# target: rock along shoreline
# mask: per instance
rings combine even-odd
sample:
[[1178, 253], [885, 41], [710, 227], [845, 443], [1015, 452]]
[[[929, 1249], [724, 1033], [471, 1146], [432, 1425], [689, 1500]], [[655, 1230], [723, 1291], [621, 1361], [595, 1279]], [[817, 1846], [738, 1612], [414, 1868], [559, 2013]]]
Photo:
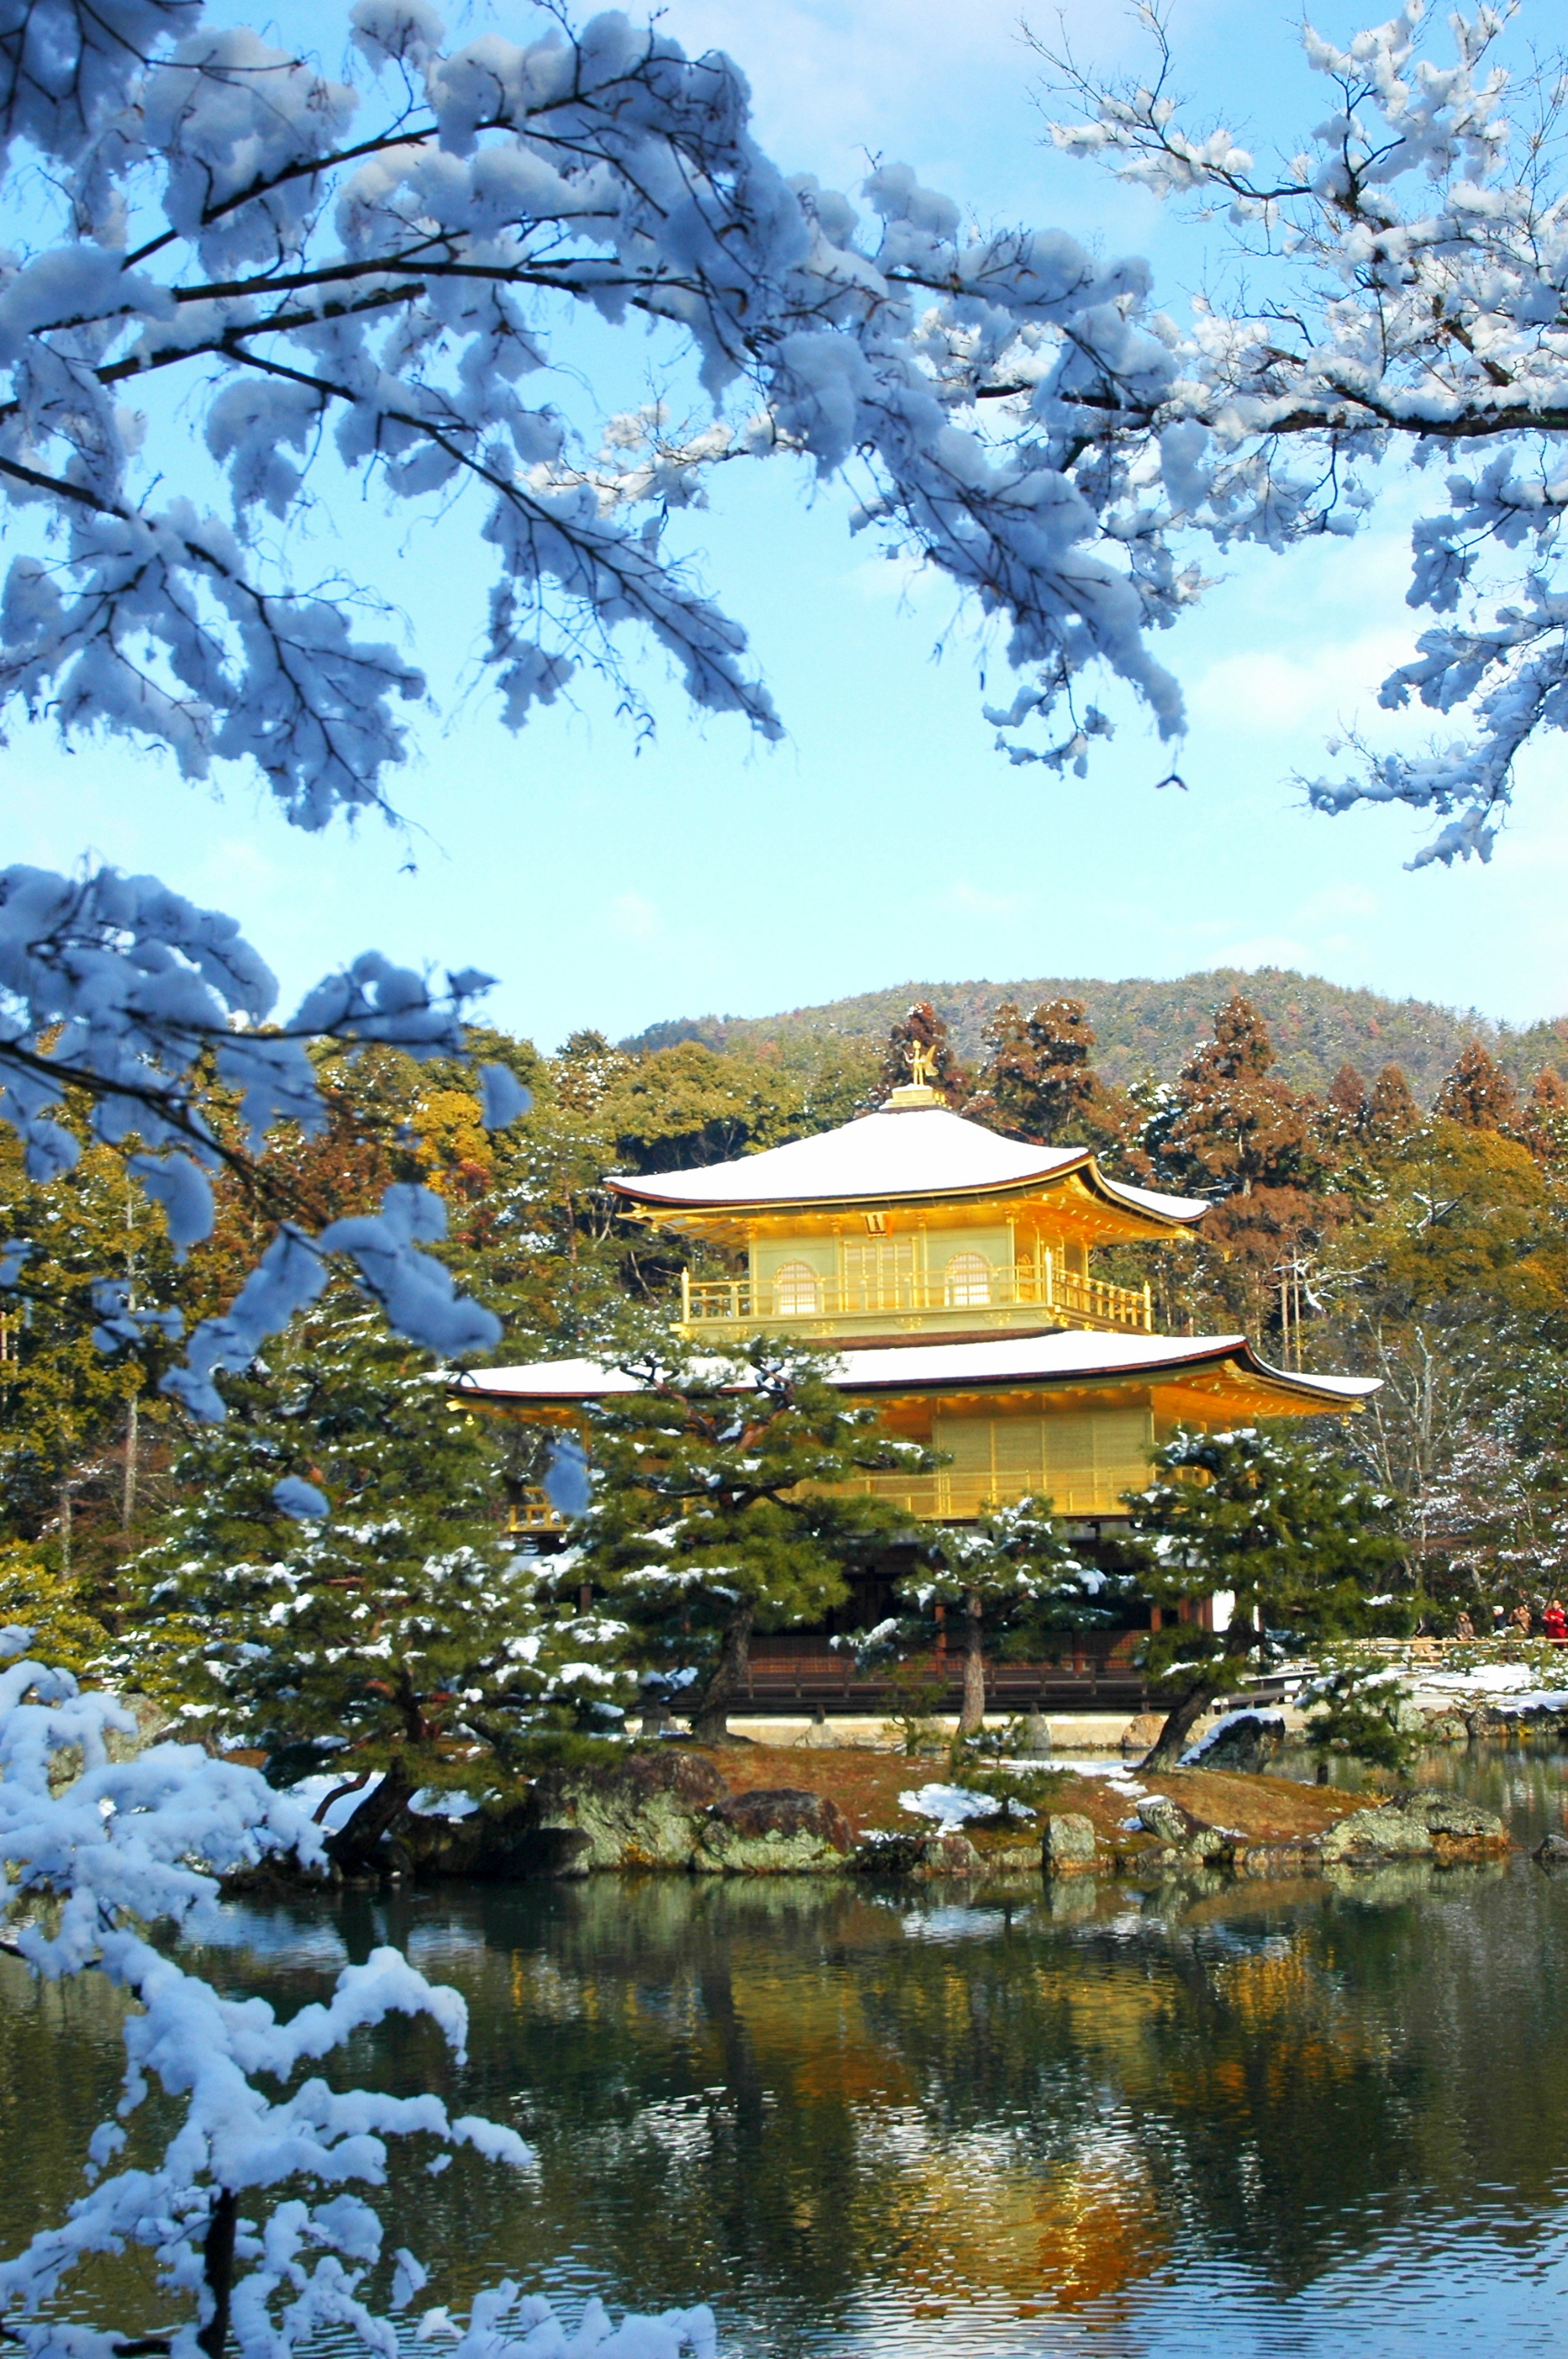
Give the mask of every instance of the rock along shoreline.
[[1430, 1789], [1378, 1801], [1264, 1775], [1203, 1769], [1081, 1775], [1066, 1769], [1052, 1780], [1051, 1799], [1026, 1816], [1007, 1810], [956, 1828], [915, 1821], [899, 1800], [914, 1765], [895, 1756], [745, 1746], [716, 1753], [683, 1744], [634, 1749], [614, 1762], [546, 1770], [514, 1806], [456, 1818], [415, 1818], [386, 1848], [380, 1873], [396, 1877], [569, 1882], [600, 1874], [678, 1874], [699, 1877], [866, 1875], [959, 1882], [1170, 1877], [1292, 1878], [1417, 1863], [1437, 1868], [1504, 1858], [1514, 1849], [1503, 1820], [1477, 1805]]

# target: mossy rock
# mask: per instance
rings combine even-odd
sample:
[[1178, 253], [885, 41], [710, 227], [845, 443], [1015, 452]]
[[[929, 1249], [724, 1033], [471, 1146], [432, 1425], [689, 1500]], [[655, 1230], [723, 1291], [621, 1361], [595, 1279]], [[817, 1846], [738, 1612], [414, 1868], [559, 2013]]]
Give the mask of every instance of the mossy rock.
[[1093, 1874], [1097, 1864], [1097, 1841], [1093, 1821], [1080, 1813], [1051, 1813], [1044, 1821], [1042, 1833], [1043, 1866], [1049, 1876]]
[[729, 1793], [725, 1781], [708, 1756], [674, 1745], [631, 1752], [610, 1764], [547, 1769], [535, 1783], [531, 1795], [530, 1823], [539, 1831], [572, 1831], [589, 1837], [584, 1871], [632, 1868], [687, 1868], [693, 1864], [707, 1811]]
[[842, 1871], [849, 1863], [856, 1843], [849, 1821], [832, 1799], [810, 1791], [779, 1788], [730, 1794], [713, 1805], [698, 1830], [690, 1864], [697, 1873], [763, 1875], [833, 1873]]

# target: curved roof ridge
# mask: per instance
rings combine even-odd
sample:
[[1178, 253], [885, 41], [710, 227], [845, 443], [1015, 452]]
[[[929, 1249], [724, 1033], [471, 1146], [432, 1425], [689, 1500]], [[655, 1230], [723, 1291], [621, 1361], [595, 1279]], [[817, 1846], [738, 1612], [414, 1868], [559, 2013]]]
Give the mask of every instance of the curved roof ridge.
[[[1062, 1330], [1028, 1337], [1000, 1336], [965, 1343], [922, 1341], [867, 1353], [840, 1353], [832, 1380], [848, 1391], [909, 1391], [920, 1388], [1082, 1381], [1096, 1377], [1166, 1376], [1227, 1358], [1282, 1391], [1351, 1403], [1380, 1388], [1380, 1379], [1277, 1369], [1240, 1333], [1184, 1337]], [[453, 1390], [497, 1399], [579, 1400], [639, 1389], [636, 1379], [611, 1364], [579, 1358], [466, 1371], [453, 1382]], [[708, 1364], [730, 1365], [726, 1354], [715, 1353]]]
[[622, 1196], [652, 1208], [714, 1210], [748, 1205], [845, 1201], [860, 1198], [924, 1197], [1006, 1189], [1084, 1169], [1108, 1199], [1151, 1218], [1186, 1223], [1199, 1219], [1206, 1201], [1170, 1196], [1108, 1177], [1088, 1147], [1052, 1147], [1010, 1139], [941, 1107], [925, 1107], [870, 1114], [836, 1128], [760, 1152], [690, 1170], [645, 1175], [609, 1174], [605, 1183]]

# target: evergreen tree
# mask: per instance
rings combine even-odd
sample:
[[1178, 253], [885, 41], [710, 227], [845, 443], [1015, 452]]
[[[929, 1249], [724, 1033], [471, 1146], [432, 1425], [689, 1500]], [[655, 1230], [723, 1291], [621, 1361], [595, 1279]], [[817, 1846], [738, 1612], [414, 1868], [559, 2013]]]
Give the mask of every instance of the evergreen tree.
[[1381, 1069], [1368, 1103], [1366, 1130], [1370, 1144], [1385, 1148], [1399, 1147], [1420, 1128], [1422, 1116], [1400, 1066], [1390, 1063]]
[[1536, 1075], [1520, 1130], [1532, 1153], [1541, 1161], [1568, 1161], [1568, 1085], [1554, 1066], [1547, 1064]]
[[1215, 1195], [1199, 1236], [1214, 1314], [1257, 1330], [1277, 1320], [1282, 1343], [1294, 1333], [1298, 1307], [1306, 1299], [1297, 1276], [1349, 1208], [1330, 1186], [1314, 1138], [1315, 1103], [1298, 1097], [1274, 1072], [1276, 1056], [1267, 1025], [1249, 1001], [1237, 993], [1216, 1012], [1214, 1037], [1199, 1045], [1170, 1090], [1162, 1093], [1143, 1137], [1146, 1167], [1155, 1180]]
[[976, 1093], [963, 1108], [965, 1114], [1007, 1135], [1045, 1144], [1098, 1144], [1114, 1125], [1109, 1100], [1090, 1062], [1096, 1037], [1082, 1002], [1064, 997], [1040, 1003], [1026, 1019], [1013, 1002], [1001, 1005], [982, 1029], [988, 1055], [977, 1080]]
[[1172, 1173], [1222, 1194], [1248, 1196], [1259, 1188], [1299, 1183], [1309, 1142], [1309, 1122], [1302, 1101], [1271, 1071], [1277, 1058], [1266, 1023], [1248, 1000], [1237, 993], [1217, 1011], [1213, 1038], [1200, 1044], [1179, 1075], [1159, 1153]]
[[789, 1073], [775, 1064], [725, 1055], [689, 1040], [629, 1061], [600, 1103], [601, 1118], [613, 1128], [619, 1163], [643, 1173], [695, 1168], [779, 1143], [796, 1135], [802, 1095]]
[[1365, 1128], [1369, 1114], [1369, 1098], [1365, 1082], [1358, 1071], [1346, 1060], [1341, 1063], [1330, 1082], [1326, 1094], [1326, 1108], [1330, 1122], [1343, 1136], [1357, 1136]]
[[1470, 1040], [1442, 1083], [1433, 1105], [1433, 1114], [1472, 1129], [1511, 1132], [1517, 1127], [1519, 1115], [1519, 1098], [1510, 1080], [1481, 1042]]
[[948, 1025], [928, 1000], [913, 1004], [905, 1017], [892, 1025], [876, 1091], [880, 1099], [911, 1081], [910, 1053], [916, 1049], [924, 1049], [932, 1060], [932, 1085], [951, 1107], [959, 1107], [969, 1094], [969, 1078], [952, 1045]]
[[1129, 1495], [1130, 1538], [1142, 1589], [1162, 1614], [1173, 1614], [1217, 1593], [1233, 1600], [1226, 1630], [1206, 1630], [1195, 1621], [1168, 1620], [1149, 1640], [1145, 1659], [1151, 1676], [1176, 1698], [1146, 1765], [1167, 1767], [1179, 1760], [1190, 1733], [1208, 1705], [1257, 1666], [1273, 1633], [1303, 1645], [1370, 1630], [1382, 1609], [1374, 1601], [1404, 1554], [1392, 1497], [1376, 1491], [1323, 1447], [1249, 1430], [1213, 1434], [1182, 1432], [1155, 1453], [1153, 1481], [1144, 1492]]
[[920, 1564], [898, 1586], [927, 1616], [935, 1606], [957, 1605], [961, 1610], [963, 1640], [963, 1694], [957, 1732], [961, 1736], [976, 1734], [982, 1725], [985, 1709], [985, 1641], [988, 1631], [1004, 1628], [1022, 1612], [1057, 1606], [1059, 1621], [1071, 1626], [1088, 1618], [1085, 1609], [1101, 1577], [1080, 1563], [1051, 1513], [1050, 1501], [1028, 1498], [984, 1516], [972, 1527], [933, 1527], [924, 1535]]
[[264, 1751], [270, 1779], [283, 1786], [328, 1767], [352, 1790], [383, 1775], [331, 1846], [343, 1865], [369, 1861], [419, 1788], [472, 1782], [475, 1748], [488, 1756], [487, 1783], [520, 1763], [527, 1736], [553, 1703], [587, 1710], [616, 1692], [607, 1629], [548, 1597], [549, 1560], [524, 1554], [500, 1527], [496, 1429], [453, 1401], [440, 1375], [346, 1289], [335, 1289], [287, 1332], [270, 1361], [227, 1383], [228, 1421], [194, 1430], [173, 1472], [179, 1499], [160, 1541], [135, 1563], [145, 1602], [120, 1668], [127, 1680], [181, 1694], [225, 1739]]
[[614, 1048], [602, 1032], [592, 1028], [580, 1028], [570, 1034], [553, 1063], [552, 1071], [556, 1095], [562, 1105], [577, 1114], [590, 1114], [598, 1111], [609, 1095], [635, 1070], [637, 1059], [624, 1050]]
[[1416, 1756], [1421, 1719], [1403, 1683], [1391, 1676], [1385, 1660], [1362, 1655], [1340, 1661], [1325, 1676], [1313, 1679], [1301, 1697], [1311, 1712], [1306, 1729], [1307, 1744], [1321, 1755], [1334, 1753], [1350, 1756], [1370, 1766], [1403, 1774]]
[[789, 1343], [760, 1337], [726, 1362], [686, 1360], [656, 1348], [622, 1359], [639, 1389], [596, 1403], [590, 1412], [593, 1491], [574, 1552], [583, 1578], [603, 1588], [632, 1626], [638, 1655], [662, 1674], [669, 1689], [690, 1688], [692, 1733], [706, 1743], [728, 1741], [727, 1715], [744, 1700], [752, 1635], [817, 1619], [846, 1598], [850, 1570], [871, 1560], [908, 1526], [908, 1516], [852, 1488], [858, 1476], [883, 1470], [925, 1471], [929, 1453], [881, 1433], [874, 1410], [849, 1407], [826, 1377], [829, 1361]]

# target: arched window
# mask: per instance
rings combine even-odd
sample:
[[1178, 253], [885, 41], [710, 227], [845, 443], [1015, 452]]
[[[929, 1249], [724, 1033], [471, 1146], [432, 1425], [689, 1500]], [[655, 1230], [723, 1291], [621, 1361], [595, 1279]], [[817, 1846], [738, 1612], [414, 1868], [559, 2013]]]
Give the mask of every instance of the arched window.
[[946, 1263], [945, 1276], [946, 1300], [948, 1306], [957, 1307], [989, 1304], [991, 1298], [991, 1266], [982, 1254], [971, 1251], [956, 1254]]
[[814, 1316], [819, 1310], [819, 1284], [817, 1275], [811, 1266], [801, 1261], [793, 1261], [781, 1266], [774, 1277], [774, 1309], [779, 1317]]

